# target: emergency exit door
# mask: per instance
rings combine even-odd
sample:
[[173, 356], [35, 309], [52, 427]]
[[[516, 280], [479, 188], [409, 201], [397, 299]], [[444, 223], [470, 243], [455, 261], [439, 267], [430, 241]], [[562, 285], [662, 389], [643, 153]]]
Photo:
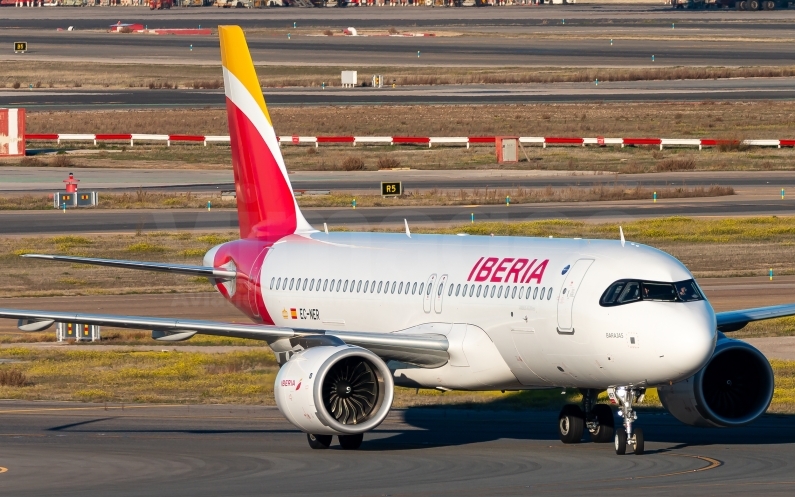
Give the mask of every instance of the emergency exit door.
[[560, 290], [558, 298], [558, 333], [573, 334], [575, 331], [572, 318], [573, 305], [580, 286], [587, 271], [593, 262], [593, 259], [580, 259], [568, 270], [564, 276], [564, 282]]
[[429, 278], [427, 282], [427, 286], [422, 288], [423, 296], [423, 308], [425, 313], [429, 313], [431, 312], [433, 296], [433, 287], [436, 280], [437, 274], [432, 274]]

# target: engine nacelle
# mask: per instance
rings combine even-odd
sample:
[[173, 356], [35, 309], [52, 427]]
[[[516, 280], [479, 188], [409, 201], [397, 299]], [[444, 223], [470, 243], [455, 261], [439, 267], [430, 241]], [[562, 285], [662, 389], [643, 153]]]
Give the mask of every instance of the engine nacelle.
[[325, 435], [354, 434], [364, 433], [377, 427], [385, 418], [391, 408], [394, 395], [394, 385], [391, 373], [383, 360], [369, 350], [357, 346], [341, 345], [312, 347], [295, 355], [282, 366], [276, 378], [274, 389], [276, 403], [281, 413], [293, 424], [306, 433]]
[[675, 418], [688, 425], [702, 427], [736, 427], [752, 422], [766, 411], [772, 399], [774, 387], [774, 378], [772, 369], [766, 357], [757, 349], [745, 342], [726, 338], [721, 333], [713, 355], [707, 365], [690, 378], [673, 384], [658, 387], [659, 396], [663, 405]]

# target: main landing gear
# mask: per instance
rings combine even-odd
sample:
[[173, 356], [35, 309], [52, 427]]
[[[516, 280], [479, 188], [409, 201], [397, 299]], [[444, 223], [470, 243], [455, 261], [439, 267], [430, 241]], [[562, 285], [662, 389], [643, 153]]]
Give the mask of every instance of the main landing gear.
[[582, 389], [583, 401], [582, 406], [574, 404], [568, 404], [563, 407], [559, 415], [558, 427], [560, 439], [564, 444], [581, 443], [586, 428], [590, 434], [592, 443], [605, 443], [614, 442], [616, 453], [620, 455], [626, 454], [628, 445], [635, 454], [640, 455], [644, 453], [644, 435], [642, 429], [638, 428], [633, 429], [633, 423], [637, 418], [637, 414], [632, 405], [643, 401], [645, 388], [625, 386], [607, 389], [611, 402], [619, 405], [618, 416], [623, 419], [622, 427], [615, 428], [613, 413], [609, 405], [596, 403], [598, 391], [594, 389]]
[[583, 401], [582, 407], [575, 404], [566, 404], [560, 412], [558, 426], [560, 439], [564, 444], [581, 443], [586, 428], [590, 434], [592, 443], [610, 443], [614, 438], [614, 419], [612, 409], [608, 405], [596, 403], [598, 391], [593, 389], [582, 389]]
[[608, 388], [608, 394], [612, 402], [619, 403], [619, 409], [618, 413], [619, 417], [623, 418], [623, 427], [616, 429], [614, 439], [616, 454], [623, 455], [626, 453], [628, 445], [632, 447], [635, 455], [642, 455], [644, 452], [644, 436], [643, 431], [640, 427], [633, 430], [633, 424], [637, 417], [637, 413], [633, 408], [633, 404], [642, 402], [645, 395], [645, 388], [633, 387], [625, 387]]
[[[355, 450], [360, 448], [363, 440], [363, 434], [358, 434], [356, 435], [339, 435], [338, 438], [341, 448], [347, 450]], [[331, 445], [332, 439], [332, 435], [323, 435], [307, 434], [307, 437], [309, 445], [312, 449], [326, 449]]]

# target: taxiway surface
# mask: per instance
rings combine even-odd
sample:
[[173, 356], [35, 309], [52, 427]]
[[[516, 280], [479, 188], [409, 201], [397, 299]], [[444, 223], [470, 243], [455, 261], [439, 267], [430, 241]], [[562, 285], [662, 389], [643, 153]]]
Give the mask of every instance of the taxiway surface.
[[[617, 222], [641, 219], [677, 216], [698, 217], [734, 217], [784, 215], [795, 215], [795, 200], [749, 198], [744, 200], [731, 197], [659, 200], [655, 204], [650, 200], [590, 202], [561, 202], [532, 204], [424, 207], [324, 208], [303, 208], [302, 212], [309, 223], [321, 230], [325, 222], [330, 228], [347, 227], [359, 230], [401, 228], [406, 220], [410, 226], [439, 227], [468, 224], [473, 220], [477, 223], [493, 221], [533, 221], [549, 219], [566, 219], [590, 222]], [[188, 230], [238, 230], [237, 211], [230, 209], [215, 209], [208, 211], [203, 209], [139, 210], [75, 210], [64, 213], [54, 209], [50, 211], [0, 211], [0, 234], [9, 235], [67, 233], [84, 233]]]
[[795, 467], [795, 419], [791, 416], [765, 415], [749, 427], [727, 430], [688, 428], [661, 411], [641, 412], [639, 422], [646, 434], [646, 456], [615, 456], [612, 444], [563, 445], [556, 439], [557, 412], [415, 408], [394, 410], [379, 428], [367, 435], [360, 451], [342, 451], [335, 445], [324, 451], [309, 450], [305, 436], [284, 420], [275, 408], [251, 406], [205, 406], [109, 405], [2, 401], [0, 411], [0, 494], [19, 496], [77, 495], [138, 496], [181, 495], [294, 495], [319, 494], [335, 496], [427, 495], [444, 496], [521, 495], [577, 495], [600, 493], [615, 495], [666, 495], [688, 493], [731, 495], [790, 495]]
[[[263, 91], [269, 106], [328, 105], [454, 105], [600, 102], [639, 102], [725, 100], [795, 100], [795, 78], [740, 78], [736, 79], [616, 82], [584, 83], [556, 83], [552, 85], [455, 85], [417, 86], [375, 89], [371, 88], [268, 88]], [[33, 110], [83, 110], [149, 108], [225, 107], [225, 100], [223, 90], [168, 90], [126, 89], [122, 90], [25, 89], [21, 90], [0, 90], [0, 107], [23, 107]]]

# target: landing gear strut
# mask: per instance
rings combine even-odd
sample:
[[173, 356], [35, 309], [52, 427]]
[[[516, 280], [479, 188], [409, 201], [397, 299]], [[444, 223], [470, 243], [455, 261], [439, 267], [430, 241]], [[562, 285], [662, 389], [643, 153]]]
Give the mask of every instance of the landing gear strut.
[[623, 418], [623, 427], [617, 429], [614, 436], [615, 450], [618, 455], [625, 455], [628, 446], [632, 447], [634, 454], [639, 455], [644, 454], [644, 435], [642, 429], [638, 428], [633, 429], [633, 424], [637, 417], [637, 413], [633, 408], [633, 404], [642, 402], [645, 395], [645, 388], [637, 387], [622, 387], [608, 388], [608, 395], [612, 402], [620, 404], [618, 413], [619, 417]]

